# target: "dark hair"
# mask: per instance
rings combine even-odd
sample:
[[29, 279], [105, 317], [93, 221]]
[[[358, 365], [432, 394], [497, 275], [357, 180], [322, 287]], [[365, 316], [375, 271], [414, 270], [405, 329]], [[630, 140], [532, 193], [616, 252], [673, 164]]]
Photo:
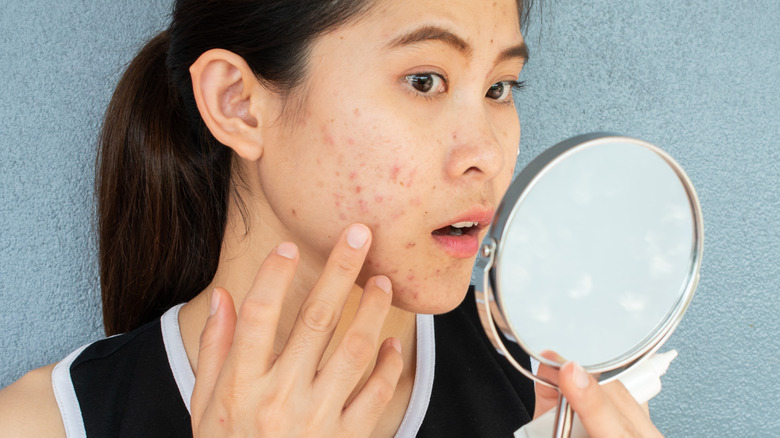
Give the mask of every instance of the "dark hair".
[[[131, 63], [120, 80], [107, 110], [100, 138], [96, 170], [100, 278], [105, 332], [109, 335], [128, 331], [158, 317], [171, 306], [192, 299], [212, 281], [217, 269], [231, 195], [235, 190], [236, 178], [232, 151], [218, 142], [209, 132], [199, 115], [193, 94], [189, 68], [203, 52], [220, 47], [242, 57], [266, 87], [280, 93], [288, 93], [300, 84], [305, 76], [308, 47], [317, 36], [366, 12], [376, 0], [223, 0], [218, 2], [198, 0], [176, 0], [170, 27], [147, 43]], [[517, 0], [524, 24], [527, 2]]]

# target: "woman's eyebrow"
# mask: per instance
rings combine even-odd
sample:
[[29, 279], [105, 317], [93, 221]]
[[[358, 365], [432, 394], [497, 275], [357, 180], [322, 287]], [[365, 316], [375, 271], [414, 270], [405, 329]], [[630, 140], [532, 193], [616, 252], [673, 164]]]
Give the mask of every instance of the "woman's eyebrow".
[[497, 64], [511, 59], [518, 58], [522, 60], [523, 64], [527, 62], [529, 55], [529, 51], [527, 46], [525, 42], [521, 42], [517, 45], [509, 48], [501, 52], [497, 58], [496, 63]]
[[426, 25], [403, 34], [392, 40], [386, 47], [391, 48], [412, 45], [418, 43], [430, 41], [440, 41], [452, 47], [463, 54], [466, 57], [470, 57], [472, 52], [472, 47], [468, 42], [451, 32], [441, 27], [430, 25]]
[[[459, 52], [465, 57], [469, 58], [473, 52], [473, 48], [467, 41], [450, 31], [441, 27], [433, 25], [428, 25], [412, 30], [393, 39], [386, 47], [391, 48], [412, 45], [418, 43], [430, 41], [440, 41], [450, 46]], [[504, 61], [515, 58], [520, 58], [524, 64], [528, 58], [528, 49], [525, 43], [521, 43], [506, 49], [499, 54], [496, 60], [497, 64]]]

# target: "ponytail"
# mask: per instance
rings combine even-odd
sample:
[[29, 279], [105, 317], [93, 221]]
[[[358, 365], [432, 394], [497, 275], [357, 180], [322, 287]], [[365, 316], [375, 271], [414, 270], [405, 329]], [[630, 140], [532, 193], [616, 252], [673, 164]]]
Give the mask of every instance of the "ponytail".
[[216, 271], [226, 222], [231, 182], [231, 151], [212, 138], [199, 118], [193, 118], [170, 79], [166, 64], [169, 41], [168, 32], [163, 32], [148, 43], [131, 63], [119, 83], [108, 107], [100, 137], [96, 171], [96, 184], [100, 278], [105, 332], [109, 335], [126, 332], [156, 318], [173, 305], [192, 299], [210, 283]]

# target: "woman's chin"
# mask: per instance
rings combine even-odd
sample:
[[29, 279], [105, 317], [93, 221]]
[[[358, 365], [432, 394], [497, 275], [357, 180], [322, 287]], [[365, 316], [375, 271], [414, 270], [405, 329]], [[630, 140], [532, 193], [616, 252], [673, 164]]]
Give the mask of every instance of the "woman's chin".
[[440, 284], [436, 286], [431, 286], [431, 289], [426, 289], [422, 287], [394, 287], [393, 304], [396, 307], [410, 312], [422, 314], [441, 314], [446, 313], [456, 308], [463, 300], [468, 290], [469, 283], [468, 280], [458, 285], [443, 286]]

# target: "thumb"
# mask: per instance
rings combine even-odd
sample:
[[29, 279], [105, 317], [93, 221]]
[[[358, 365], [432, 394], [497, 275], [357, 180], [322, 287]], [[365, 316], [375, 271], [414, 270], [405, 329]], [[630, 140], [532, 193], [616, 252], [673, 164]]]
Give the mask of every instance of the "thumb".
[[559, 387], [563, 395], [568, 401], [572, 408], [576, 412], [589, 435], [594, 437], [609, 436], [636, 436], [632, 426], [612, 402], [609, 396], [598, 383], [594, 377], [585, 372], [581, 366], [573, 362], [568, 362], [561, 368], [559, 376]]

